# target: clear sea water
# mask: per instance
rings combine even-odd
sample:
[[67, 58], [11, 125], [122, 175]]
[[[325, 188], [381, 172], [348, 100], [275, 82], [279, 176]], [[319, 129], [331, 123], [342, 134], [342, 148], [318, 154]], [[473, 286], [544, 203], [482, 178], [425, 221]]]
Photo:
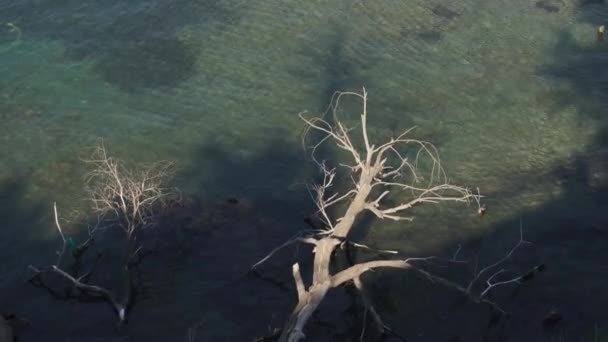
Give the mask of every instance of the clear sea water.
[[[305, 225], [302, 220], [313, 210], [305, 185], [318, 177], [299, 141], [304, 126], [297, 113], [321, 113], [336, 90], [369, 90], [369, 129], [375, 137], [386, 137], [416, 124], [415, 136], [436, 143], [451, 182], [481, 189], [489, 214], [479, 219], [474, 209], [450, 204], [416, 210], [414, 223], [398, 224], [366, 219], [363, 241], [411, 255], [451, 255], [461, 244], [470, 256], [478, 254], [482, 265], [502, 256], [517, 240], [521, 223], [526, 239], [534, 243], [511, 262], [515, 271], [543, 262], [548, 269], [527, 286], [502, 290], [496, 298], [512, 316], [487, 333], [488, 311], [484, 306], [456, 302], [452, 293], [409, 274], [376, 272], [366, 280], [386, 321], [410, 341], [481, 341], [486, 334], [489, 341], [584, 341], [594, 330], [608, 327], [608, 215], [608, 119], [608, 42], [596, 42], [596, 29], [608, 17], [608, 5], [599, 0], [326, 1], [164, 0], [142, 1], [0, 0], [0, 311], [12, 311], [31, 322], [18, 330], [21, 341], [185, 341], [188, 328], [199, 322], [197, 341], [249, 341], [282, 324], [295, 300], [295, 294], [244, 274], [252, 263]], [[59, 241], [52, 223], [52, 203], [56, 200], [66, 219], [87, 213], [83, 182], [87, 150], [102, 138], [109, 152], [134, 166], [159, 160], [173, 160], [179, 169], [170, 183], [197, 200], [202, 218], [189, 219], [189, 229], [177, 235], [168, 223], [160, 230], [161, 254], [147, 258], [142, 277], [145, 286], [133, 310], [127, 330], [117, 333], [113, 313], [105, 304], [58, 300], [27, 283], [27, 265], [50, 261]], [[337, 290], [335, 300], [322, 309], [316, 323], [309, 324], [310, 340], [352, 340], [346, 332], [359, 329], [362, 312]], [[290, 275], [291, 251], [269, 265], [267, 273], [292, 287]], [[556, 327], [545, 328], [541, 322], [553, 310], [564, 318]], [[75, 236], [84, 229], [76, 219], [65, 221], [67, 231]], [[223, 205], [229, 197], [238, 197], [243, 209]], [[466, 282], [466, 270], [454, 270], [453, 277]], [[356, 107], [352, 106], [350, 122], [357, 118]], [[222, 212], [220, 219], [209, 217], [213, 211]]]

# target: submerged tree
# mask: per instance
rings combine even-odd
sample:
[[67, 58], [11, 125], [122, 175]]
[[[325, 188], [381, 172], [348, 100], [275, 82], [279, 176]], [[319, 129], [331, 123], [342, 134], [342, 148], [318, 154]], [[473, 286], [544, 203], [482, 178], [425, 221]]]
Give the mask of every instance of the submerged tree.
[[[338, 287], [346, 283], [353, 283], [363, 299], [367, 312], [371, 313], [381, 332], [389, 330], [365, 293], [361, 276], [366, 272], [380, 268], [390, 268], [414, 270], [435, 282], [443, 284], [463, 293], [476, 302], [484, 302], [501, 311], [499, 307], [486, 298], [489, 292], [497, 286], [521, 282], [532, 273], [507, 279], [502, 278], [504, 270], [491, 272], [511, 256], [518, 247], [525, 243], [523, 239], [502, 259], [476, 273], [473, 280], [468, 285], [461, 285], [429, 272], [415, 264], [437, 258], [433, 257], [379, 260], [356, 263], [332, 273], [336, 260], [337, 250], [343, 247], [371, 249], [370, 247], [351, 241], [351, 233], [356, 222], [366, 212], [370, 212], [378, 218], [396, 221], [412, 221], [413, 217], [404, 214], [415, 205], [451, 202], [468, 204], [475, 203], [480, 214], [485, 213], [485, 207], [480, 204], [480, 196], [469, 189], [449, 183], [441, 164], [437, 149], [431, 143], [410, 138], [411, 129], [383, 143], [377, 145], [370, 141], [367, 129], [367, 94], [364, 88], [362, 93], [344, 92], [335, 94], [330, 107], [332, 117], [328, 120], [321, 118], [309, 119], [300, 114], [307, 126], [306, 137], [313, 131], [320, 133], [320, 139], [312, 145], [312, 159], [319, 167], [323, 176], [322, 184], [312, 187], [313, 196], [323, 228], [307, 233], [301, 233], [276, 249], [254, 265], [253, 269], [257, 268], [279, 250], [293, 243], [305, 243], [313, 246], [314, 259], [311, 284], [306, 287], [301, 275], [299, 262], [294, 263], [292, 269], [297, 295], [297, 303], [281, 332], [279, 342], [296, 342], [306, 337], [303, 329], [330, 289]], [[332, 192], [336, 186], [337, 170], [318, 160], [315, 154], [324, 142], [332, 142], [349, 156], [350, 164], [339, 163], [339, 167], [345, 168], [350, 175], [352, 186], [342, 193]], [[353, 129], [346, 127], [338, 117], [338, 105], [345, 95], [361, 99], [363, 108], [360, 120], [360, 138], [358, 143], [352, 135]], [[395, 250], [382, 253], [397, 254]], [[479, 286], [483, 277], [486, 282]], [[457, 262], [454, 258], [447, 262]]]
[[[132, 268], [136, 264], [141, 247], [138, 242], [138, 235], [146, 228], [154, 225], [157, 213], [165, 207], [170, 191], [164, 187], [164, 182], [171, 172], [172, 164], [167, 162], [153, 164], [136, 171], [127, 169], [122, 162], [108, 156], [104, 146], [100, 145], [94, 149], [91, 159], [86, 160], [92, 170], [85, 178], [93, 211], [96, 215], [96, 224], [88, 228], [88, 239], [77, 246], [73, 239], [66, 236], [61, 226], [56, 203], [54, 205], [55, 226], [63, 242], [61, 249], [57, 253], [57, 260], [49, 267], [40, 269], [30, 265], [35, 274], [32, 280], [38, 285], [45, 287], [54, 294], [59, 293], [44, 281], [44, 276], [53, 273], [69, 281], [73, 287], [79, 291], [78, 296], [97, 296], [110, 303], [118, 316], [120, 323], [124, 323], [132, 303], [135, 278]], [[88, 272], [80, 274], [81, 260], [88, 249], [95, 244], [95, 237], [102, 229], [121, 229], [124, 233], [124, 247], [119, 271], [124, 285], [121, 298], [106, 288], [89, 283], [97, 260]], [[71, 255], [74, 263], [69, 271], [66, 267], [65, 255], [68, 251]]]

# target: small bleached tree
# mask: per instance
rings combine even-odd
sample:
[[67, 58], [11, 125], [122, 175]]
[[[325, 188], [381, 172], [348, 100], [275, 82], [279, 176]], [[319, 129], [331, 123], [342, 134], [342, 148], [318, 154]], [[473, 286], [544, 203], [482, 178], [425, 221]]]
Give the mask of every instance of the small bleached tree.
[[[55, 226], [62, 240], [62, 247], [57, 253], [57, 260], [50, 267], [40, 269], [30, 265], [35, 274], [33, 278], [40, 285], [54, 292], [44, 281], [44, 276], [49, 273], [57, 274], [68, 281], [84, 296], [98, 296], [110, 303], [118, 316], [120, 323], [124, 323], [133, 298], [134, 276], [132, 269], [142, 246], [138, 244], [138, 235], [146, 228], [154, 225], [156, 214], [165, 207], [170, 190], [164, 187], [164, 183], [172, 170], [172, 163], [166, 162], [158, 163], [135, 170], [130, 170], [120, 161], [107, 155], [106, 149], [102, 144], [94, 149], [90, 159], [84, 161], [92, 167], [85, 179], [93, 211], [97, 217], [97, 224], [88, 228], [88, 238], [77, 247], [72, 238], [66, 236], [61, 226], [56, 203], [54, 205]], [[92, 270], [82, 274], [74, 274], [78, 271], [69, 271], [65, 268], [67, 251], [71, 253], [74, 262], [79, 264], [83, 255], [95, 242], [95, 236], [102, 228], [113, 229], [121, 229], [124, 233], [124, 249], [119, 271], [123, 279], [124, 286], [121, 298], [106, 288], [88, 283]]]
[[[297, 293], [297, 303], [281, 332], [279, 342], [296, 342], [305, 338], [304, 331], [305, 326], [330, 289], [338, 287], [346, 283], [353, 283], [362, 296], [367, 312], [371, 313], [380, 330], [388, 329], [364, 292], [361, 276], [369, 271], [381, 268], [390, 268], [414, 270], [433, 280], [458, 290], [477, 302], [484, 302], [500, 310], [495, 304], [486, 299], [489, 292], [497, 286], [524, 281], [529, 274], [506, 279], [501, 277], [504, 271], [492, 272], [520, 246], [525, 243], [523, 239], [502, 259], [476, 273], [473, 280], [468, 285], [461, 285], [432, 274], [417, 266], [416, 262], [422, 262], [437, 258], [431, 257], [379, 260], [356, 263], [344, 269], [332, 272], [337, 249], [344, 246], [369, 249], [370, 247], [351, 241], [351, 233], [356, 222], [364, 213], [371, 212], [376, 218], [397, 221], [412, 221], [413, 217], [406, 215], [407, 211], [417, 205], [447, 203], [475, 204], [480, 214], [485, 213], [485, 207], [480, 204], [480, 195], [467, 188], [450, 184], [444, 172], [437, 150], [431, 143], [410, 138], [411, 129], [383, 143], [376, 144], [371, 141], [367, 129], [367, 94], [364, 88], [362, 93], [344, 92], [334, 94], [330, 108], [331, 118], [307, 118], [299, 114], [308, 127], [305, 137], [314, 131], [318, 140], [312, 144], [312, 158], [321, 170], [323, 177], [322, 183], [312, 188], [312, 193], [323, 227], [319, 230], [299, 234], [273, 251], [252, 267], [257, 268], [280, 249], [297, 242], [313, 245], [313, 257], [312, 284], [306, 285], [302, 279], [299, 262], [292, 265], [292, 271]], [[317, 159], [316, 152], [325, 142], [334, 144], [348, 155], [350, 162], [338, 164], [350, 174], [352, 186], [341, 193], [335, 190], [337, 171]], [[352, 134], [355, 129], [349, 128], [338, 118], [340, 100], [346, 96], [358, 98], [362, 103], [358, 141]], [[390, 254], [398, 254], [398, 251], [381, 251]], [[447, 262], [457, 262], [454, 258]], [[482, 279], [486, 282], [480, 286]]]

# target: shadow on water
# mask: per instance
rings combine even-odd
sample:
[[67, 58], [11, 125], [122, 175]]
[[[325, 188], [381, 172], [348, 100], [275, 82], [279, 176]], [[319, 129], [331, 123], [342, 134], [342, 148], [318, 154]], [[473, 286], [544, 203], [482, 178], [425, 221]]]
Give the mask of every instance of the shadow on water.
[[[202, 273], [215, 278], [236, 280], [226, 285], [219, 283], [212, 285], [219, 289], [201, 298], [206, 307], [195, 306], [191, 309], [200, 316], [199, 341], [232, 339], [245, 341], [268, 333], [264, 327], [278, 328], [283, 324], [296, 300], [296, 296], [290, 267], [296, 260], [300, 263], [304, 280], [309, 283], [311, 276], [311, 251], [308, 246], [288, 247], [264, 263], [257, 271], [261, 278], [241, 277], [254, 262], [301, 230], [310, 229], [316, 220], [308, 221], [316, 210], [305, 185], [321, 182], [316, 167], [310, 163], [306, 152], [299, 145], [287, 144], [280, 138], [269, 140], [267, 148], [252, 158], [239, 158], [235, 151], [222, 149], [219, 144], [210, 144], [201, 148], [199, 165], [210, 175], [200, 179], [198, 187], [203, 205], [203, 221], [208, 222], [200, 233], [205, 236], [198, 242], [190, 241], [196, 250], [192, 254], [205, 256], [202, 261], [190, 261], [198, 266]], [[335, 341], [335, 315], [327, 314], [339, 312], [344, 309], [344, 303], [338, 299], [329, 301], [322, 314], [314, 315], [312, 328], [306, 333], [309, 338], [316, 341]], [[184, 177], [196, 180], [200, 170], [196, 167], [184, 173]], [[219, 327], [212, 311], [226, 313]], [[210, 203], [215, 213], [210, 217], [205, 215], [205, 203]], [[332, 151], [325, 148], [322, 153], [324, 158], [331, 159]], [[239, 322], [239, 327], [229, 327]], [[210, 259], [219, 261], [210, 264]]]
[[26, 177], [17, 177], [0, 181], [0, 201], [2, 204], [0, 207], [0, 215], [3, 219], [3, 238], [8, 237], [18, 231], [22, 228], [33, 225], [41, 218], [40, 213], [44, 213], [44, 209], [40, 204], [34, 205], [25, 202], [24, 195], [28, 184]]
[[[188, 320], [191, 325], [197, 322], [197, 341], [226, 340], [246, 341], [266, 333], [265, 327], [274, 328], [283, 324], [296, 300], [290, 266], [296, 261], [300, 263], [304, 279], [308, 283], [311, 277], [311, 250], [306, 246], [287, 248], [271, 258], [258, 269], [259, 278], [246, 275], [251, 265], [300, 230], [312, 228], [305, 221], [316, 211], [304, 183], [320, 183], [315, 166], [307, 162], [308, 156], [298, 145], [288, 144], [279, 138], [268, 141], [266, 149], [250, 157], [239, 157], [237, 151], [223, 148], [221, 144], [211, 144], [201, 147], [193, 167], [181, 173], [180, 178], [197, 180], [198, 200], [191, 204], [195, 210], [187, 209], [177, 233], [182, 236], [180, 251], [188, 256], [179, 263], [179, 272], [172, 268], [170, 272], [180, 279], [174, 282], [173, 295], [182, 296], [183, 300], [176, 300], [175, 310], [197, 318]], [[328, 298], [319, 314], [313, 315], [313, 322], [307, 330], [307, 337], [315, 341], [334, 341], [352, 326], [351, 317], [344, 317], [343, 313], [350, 305], [349, 297]], [[333, 153], [328, 149], [322, 152], [325, 158], [332, 159]], [[351, 333], [344, 341], [350, 341], [354, 337]], [[202, 178], [201, 169], [206, 169]]]
[[299, 52], [303, 56], [310, 58], [317, 67], [312, 69], [305, 67], [292, 68], [289, 72], [306, 82], [309, 80], [313, 83], [320, 83], [318, 111], [324, 111], [330, 103], [335, 91], [360, 91], [363, 81], [362, 72], [374, 65], [373, 54], [366, 54], [360, 46], [355, 51], [346, 51], [353, 48], [348, 46], [351, 41], [347, 27], [343, 23], [331, 22], [319, 37], [318, 44], [303, 47]]
[[[464, 242], [463, 246], [479, 251], [482, 259], [495, 260], [508, 251], [510, 243], [516, 243], [520, 218], [526, 239], [534, 246], [509, 263], [509, 269], [522, 270], [531, 263], [544, 263], [547, 269], [530, 283], [515, 290], [510, 289], [498, 290], [496, 299], [512, 316], [486, 331], [490, 316], [485, 308], [468, 304], [452, 306], [456, 301], [438, 287], [434, 290], [426, 284], [401, 275], [374, 277], [370, 286], [376, 287], [377, 300], [397, 322], [416, 321], [403, 325], [403, 333], [413, 341], [592, 341], [595, 328], [605, 329], [608, 324], [605, 305], [608, 301], [607, 287], [608, 235], [608, 122], [605, 118], [605, 109], [608, 105], [608, 49], [606, 42], [595, 42], [595, 29], [591, 28], [587, 44], [577, 43], [571, 34], [565, 32], [552, 53], [554, 62], [539, 69], [537, 73], [547, 80], [554, 80], [568, 87], [557, 86], [547, 95], [555, 110], [574, 105], [586, 121], [596, 120], [597, 133], [591, 143], [579, 154], [549, 170], [538, 170], [510, 180], [515, 191], [539, 182], [549, 182], [558, 185], [561, 191], [553, 200], [494, 226], [491, 232], [481, 239], [477, 238]], [[579, 21], [599, 25], [608, 14], [608, 5], [601, 1], [580, 1]], [[398, 291], [389, 284], [407, 284], [408, 294], [405, 301], [410, 307], [405, 310], [390, 302], [390, 295]], [[488, 198], [497, 206], [503, 201], [517, 197], [517, 193], [492, 194], [502, 198]], [[559, 313], [560, 321], [549, 325], [546, 319], [552, 311]], [[445, 246], [443, 255], [450, 256], [459, 246]]]
[[[138, 271], [141, 282], [127, 329], [117, 334], [115, 327], [116, 321], [113, 311], [104, 303], [84, 303], [74, 299], [68, 301], [55, 298], [43, 290], [32, 286], [20, 278], [4, 287], [11, 296], [2, 295], [0, 304], [30, 321], [30, 326], [19, 332], [20, 341], [38, 341], [52, 336], [54, 340], [105, 341], [144, 340], [157, 341], [186, 340], [187, 329], [197, 323], [197, 341], [249, 341], [266, 333], [266, 326], [277, 327], [283, 323], [296, 297], [289, 265], [297, 258], [297, 250], [288, 249], [268, 261], [260, 271], [275, 280], [275, 284], [248, 274], [251, 265], [301, 229], [310, 229], [304, 220], [314, 209], [303, 182], [309, 181], [306, 155], [298, 145], [288, 144], [279, 138], [269, 141], [266, 149], [252, 155], [238, 157], [238, 152], [214, 143], [201, 147], [190, 169], [182, 170], [176, 177], [193, 180], [195, 184], [181, 202], [164, 213], [157, 228], [146, 230], [141, 237], [144, 257]], [[14, 229], [29, 229], [32, 220], [38, 220], [36, 213], [48, 212], [24, 203], [25, 210], [13, 206], [22, 202], [18, 198], [23, 183], [15, 182], [2, 189], [2, 217], [22, 224]], [[101, 234], [97, 244], [104, 257], [99, 269], [91, 279], [92, 283], [111, 284], [112, 262], [119, 256], [121, 233], [108, 231]], [[52, 258], [53, 242], [47, 242], [47, 248], [40, 251], [41, 259], [33, 260], [27, 255], [23, 267], [30, 263], [42, 266]], [[304, 260], [303, 268], [307, 269], [310, 261]]]
[[[495, 290], [489, 297], [509, 313], [509, 317], [492, 324], [492, 314], [487, 306], [464, 300], [460, 294], [408, 272], [386, 270], [367, 275], [364, 280], [386, 322], [410, 341], [477, 341], [481, 342], [518, 341], [591, 341], [595, 327], [604, 329], [608, 324], [604, 303], [608, 302], [607, 286], [608, 234], [608, 154], [593, 152], [576, 157], [568, 163], [549, 171], [513, 180], [513, 187], [525, 186], [529, 182], [548, 181], [559, 182], [563, 191], [558, 197], [539, 208], [523, 212], [515, 218], [494, 225], [488, 234], [444, 246], [438, 255], [449, 259], [461, 246], [461, 258], [472, 261], [479, 260], [481, 268], [503, 257], [518, 241], [520, 223], [523, 229], [524, 239], [533, 243], [519, 251], [502, 266], [515, 274], [523, 274], [534, 265], [544, 264], [547, 268], [531, 281], [521, 286], [508, 286]], [[472, 278], [471, 266], [450, 265], [449, 267], [429, 267], [433, 271], [466, 285]], [[489, 216], [506, 198], [487, 198], [490, 203]], [[560, 319], [552, 324], [549, 319], [553, 311]], [[603, 146], [604, 135], [596, 140], [596, 147]], [[428, 239], [434, 235], [433, 227], [427, 227]], [[598, 179], [598, 173], [603, 173], [602, 179]], [[502, 196], [496, 193], [492, 197]]]
[[[280, 326], [295, 300], [289, 265], [294, 258], [293, 248], [277, 256], [264, 268], [288, 288], [286, 292], [269, 283], [246, 275], [251, 264], [306, 225], [301, 220], [313, 210], [305, 188], [294, 183], [306, 165], [306, 156], [299, 147], [272, 140], [266, 149], [253, 155], [242, 156], [218, 143], [201, 147], [192, 167], [177, 176], [194, 181], [196, 197], [163, 217], [161, 225], [146, 236], [147, 253], [141, 270], [144, 287], [133, 310], [127, 336], [118, 336], [113, 332], [114, 316], [105, 305], [56, 301], [39, 289], [23, 288], [0, 303], [20, 304], [20, 313], [30, 319], [31, 327], [22, 334], [22, 341], [36, 341], [52, 336], [58, 340], [100, 341], [137, 340], [183, 340], [189, 326], [199, 321], [197, 341], [245, 341], [262, 334], [267, 325]], [[489, 341], [541, 341], [549, 334], [567, 330], [572, 341], [592, 330], [594, 324], [607, 324], [602, 305], [608, 302], [606, 291], [607, 229], [608, 219], [605, 214], [608, 187], [606, 162], [607, 130], [601, 125], [601, 131], [585, 153], [547, 173], [514, 180], [514, 188], [542, 176], [561, 183], [563, 191], [559, 197], [540, 208], [522, 214], [526, 239], [534, 242], [548, 270], [527, 286], [498, 299], [513, 315]], [[149, 43], [157, 40], [176, 50], [183, 49], [162, 32], [175, 32], [184, 21], [195, 20], [188, 2], [165, 2], [157, 10], [124, 12], [119, 3], [37, 2], [24, 1], [2, 10], [2, 16], [24, 27], [40, 38], [64, 40], [73, 59], [109, 52], [106, 62], [109, 70], [121, 70], [120, 63], [113, 65], [111, 55], [125, 53], [121, 58], [127, 66], [140, 49], [150, 49], [149, 54], [159, 56], [151, 65], [165, 59], [163, 50]], [[369, 282], [388, 322], [413, 341], [449, 341], [450, 335], [461, 336], [463, 341], [480, 341], [489, 317], [486, 308], [466, 305], [452, 308], [453, 296], [448, 296], [442, 288], [408, 275], [379, 272], [379, 277]], [[584, 48], [565, 40], [557, 52], [558, 65], [549, 66], [541, 72], [569, 82], [574, 92], [555, 94], [559, 101], [568, 98], [591, 118], [600, 118], [608, 100], [595, 90], [605, 90], [603, 44]], [[19, 231], [40, 223], [40, 213], [49, 210], [22, 201], [25, 180], [18, 180], [0, 188], [0, 215], [10, 228], [3, 227], [1, 243], [11, 243]], [[324, 92], [326, 96], [357, 78], [354, 66], [337, 58], [343, 53], [338, 38], [332, 47], [331, 57], [323, 56], [329, 74]], [[497, 225], [485, 239], [484, 245], [506, 247], [517, 240], [518, 217]], [[541, 323], [547, 312], [556, 309], [565, 317], [559, 325], [547, 331]], [[135, 81], [110, 80], [119, 86], [137, 88], [155, 82], [154, 78], [145, 82], [137, 79], [154, 76], [136, 74]], [[489, 260], [503, 255], [504, 249], [488, 247], [482, 253]], [[513, 259], [514, 268], [524, 267], [530, 259]], [[113, 11], [122, 15], [110, 26], [107, 21]], [[389, 294], [406, 297], [401, 308]], [[451, 255], [458, 246], [446, 246], [443, 255]], [[465, 243], [476, 250], [481, 241], [476, 239]], [[132, 44], [131, 39], [139, 34], [143, 38]], [[134, 46], [132, 52], [120, 50], [126, 46]], [[320, 99], [324, 107], [328, 99]], [[427, 335], [418, 335], [424, 329]]]
[[[283, 205], [302, 205], [302, 191], [306, 189], [305, 184], [296, 184], [294, 178], [302, 174], [307, 167], [306, 156], [301, 146], [285, 143], [281, 137], [271, 139], [266, 143], [263, 151], [252, 156], [247, 155], [241, 156], [240, 151], [226, 148], [220, 143], [210, 143], [200, 148], [192, 169], [183, 172], [179, 177], [192, 181], [201, 180], [194, 186], [205, 197], [211, 198], [232, 197], [247, 194], [246, 196], [261, 196], [261, 199], [251, 198], [258, 203], [263, 200], [265, 206], [277, 209]], [[206, 175], [201, 179], [201, 170]], [[309, 201], [305, 197], [303, 201]], [[272, 134], [281, 135], [274, 132]]]
[[[0, 314], [14, 313], [18, 315], [29, 310], [23, 300], [27, 291], [23, 291], [24, 285], [22, 281], [27, 271], [27, 264], [43, 260], [47, 257], [45, 254], [52, 251], [48, 246], [44, 238], [40, 236], [45, 233], [47, 214], [49, 210], [48, 206], [27, 197], [29, 182], [29, 175], [23, 170], [14, 171], [23, 173], [19, 176], [9, 177], [0, 180], [0, 258], [1, 262], [0, 269]], [[37, 303], [33, 300], [35, 310], [39, 310], [45, 304]], [[15, 332], [20, 333], [23, 326], [20, 325]]]
[[[517, 196], [516, 189], [525, 189], [536, 183], [547, 182], [559, 185], [561, 192], [552, 200], [538, 208], [525, 211], [512, 219], [495, 225], [485, 238], [466, 241], [463, 246], [480, 251], [482, 259], [495, 260], [509, 250], [509, 243], [517, 242], [517, 231], [521, 220], [526, 239], [535, 245], [509, 263], [509, 269], [520, 270], [531, 263], [544, 263], [547, 269], [530, 283], [516, 290], [497, 291], [496, 299], [512, 316], [486, 332], [485, 328], [491, 316], [481, 307], [460, 306], [456, 309], [447, 309], [451, 301], [438, 290], [439, 299], [416, 299], [416, 291], [408, 297], [413, 308], [402, 320], [417, 319], [427, 311], [440, 312], [436, 317], [429, 316], [422, 325], [406, 327], [407, 336], [417, 329], [442, 332], [413, 341], [592, 341], [595, 328], [605, 329], [608, 324], [605, 305], [608, 301], [607, 289], [608, 231], [608, 122], [605, 118], [608, 99], [608, 47], [605, 42], [595, 43], [595, 29], [591, 28], [586, 43], [578, 43], [570, 33], [564, 32], [552, 53], [554, 62], [539, 69], [537, 73], [548, 81], [556, 81], [556, 85], [544, 101], [550, 101], [556, 110], [569, 106], [576, 106], [584, 121], [596, 120], [597, 133], [591, 143], [579, 154], [549, 170], [537, 170], [510, 180], [514, 192], [497, 193], [491, 198], [490, 215], [492, 207]], [[579, 1], [578, 21], [601, 25], [608, 14], [608, 5], [601, 1]], [[546, 319], [552, 311], [558, 312], [562, 320], [554, 324], [548, 324]], [[380, 288], [379, 293], [387, 293], [386, 282], [379, 284], [376, 280], [373, 285]], [[459, 246], [446, 246], [444, 255], [449, 256]], [[551, 11], [550, 2], [544, 0], [540, 5]], [[435, 303], [436, 310], [429, 306], [429, 302]], [[463, 315], [467, 319], [459, 319], [457, 315]]]
[[[182, 29], [191, 24], [200, 27], [209, 27], [219, 25], [229, 25], [238, 19], [245, 6], [225, 5], [216, 0], [191, 1], [187, 0], [145, 1], [138, 1], [126, 3], [114, 0], [102, 2], [90, 1], [44, 1], [18, 1], [0, 5], [0, 22], [14, 24], [23, 32], [24, 38], [32, 38], [61, 42], [66, 48], [65, 57], [75, 60], [93, 58], [97, 65], [96, 69], [107, 82], [126, 90], [135, 90], [145, 87], [151, 88], [165, 86], [174, 86], [194, 73], [197, 52], [193, 44], [187, 44], [179, 37]], [[2, 30], [2, 40], [15, 39], [8, 30]]]
[[[411, 341], [593, 341], [593, 332], [596, 327], [603, 331], [608, 325], [605, 303], [608, 303], [608, 267], [608, 159], [608, 122], [605, 118], [608, 99], [608, 42], [581, 44], [565, 32], [552, 54], [555, 62], [536, 71], [543, 77], [567, 83], [568, 88], [549, 93], [547, 98], [557, 109], [574, 105], [584, 117], [580, 120], [597, 120], [597, 133], [585, 150], [549, 170], [538, 170], [510, 179], [513, 192], [493, 193], [489, 213], [502, 202], [518, 196], [517, 189], [531, 188], [534, 183], [545, 182], [557, 184], [561, 190], [553, 199], [537, 208], [523, 211], [515, 217], [496, 224], [488, 234], [461, 242], [463, 249], [486, 265], [504, 256], [518, 240], [520, 223], [526, 239], [534, 244], [517, 253], [508, 263], [509, 270], [523, 273], [531, 266], [542, 263], [547, 269], [530, 282], [521, 286], [497, 290], [492, 298], [510, 313], [510, 317], [500, 320], [498, 324], [490, 324], [491, 316], [487, 307], [463, 301], [461, 297], [438, 285], [400, 271], [384, 271], [366, 276], [366, 283], [387, 323]], [[579, 20], [599, 25], [608, 15], [608, 5], [601, 1], [581, 1]], [[439, 270], [465, 282], [470, 279], [470, 273], [455, 266], [451, 271]], [[444, 247], [440, 255], [450, 257], [460, 246], [453, 244]], [[548, 320], [552, 312], [557, 313], [559, 321]], [[550, 12], [554, 9], [543, 2], [544, 9]], [[588, 32], [594, 40], [595, 29]]]
[[546, 245], [547, 257], [554, 266], [553, 278], [545, 281], [546, 290], [545, 297], [551, 296], [555, 306], [562, 308], [565, 317], [562, 329], [572, 338], [593, 330], [594, 325], [605, 328], [608, 324], [605, 305], [608, 301], [605, 289], [608, 285], [606, 264], [608, 260], [608, 215], [606, 211], [608, 207], [608, 122], [605, 109], [608, 104], [608, 46], [605, 41], [595, 41], [595, 26], [603, 24], [608, 12], [608, 5], [603, 1], [580, 1], [579, 6], [578, 21], [593, 24], [584, 43], [578, 43], [569, 32], [564, 32], [554, 52], [555, 62], [541, 69], [539, 73], [564, 83], [569, 87], [567, 91], [555, 92], [554, 102], [561, 106], [576, 106], [580, 114], [595, 122], [596, 132], [594, 139], [585, 150], [563, 165], [558, 166], [547, 174], [562, 186], [563, 192], [559, 200], [549, 204], [536, 216], [545, 229], [539, 229], [537, 240]]
[[[0, 180], [0, 216], [2, 220], [0, 224], [0, 260], [12, 260], [23, 259], [22, 257], [12, 258], [9, 256], [1, 256], [5, 253], [20, 253], [18, 246], [25, 242], [30, 236], [26, 232], [39, 226], [41, 222], [46, 216], [42, 214], [47, 212], [48, 208], [39, 203], [31, 203], [25, 197], [26, 190], [28, 185], [27, 177], [19, 177]], [[12, 269], [6, 264], [7, 268], [2, 268], [7, 271]], [[23, 253], [23, 257], [27, 256]], [[3, 272], [0, 272], [1, 277]]]

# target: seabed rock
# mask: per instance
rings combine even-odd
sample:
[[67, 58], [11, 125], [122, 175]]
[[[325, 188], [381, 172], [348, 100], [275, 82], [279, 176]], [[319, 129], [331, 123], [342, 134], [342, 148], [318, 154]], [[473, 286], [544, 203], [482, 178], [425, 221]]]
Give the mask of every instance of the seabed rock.
[[557, 1], [553, 0], [540, 0], [535, 3], [536, 7], [545, 11], [549, 13], [555, 13], [560, 11], [561, 4]]
[[558, 311], [554, 310], [551, 310], [543, 320], [543, 326], [546, 328], [551, 328], [557, 325], [563, 321], [563, 317]]

